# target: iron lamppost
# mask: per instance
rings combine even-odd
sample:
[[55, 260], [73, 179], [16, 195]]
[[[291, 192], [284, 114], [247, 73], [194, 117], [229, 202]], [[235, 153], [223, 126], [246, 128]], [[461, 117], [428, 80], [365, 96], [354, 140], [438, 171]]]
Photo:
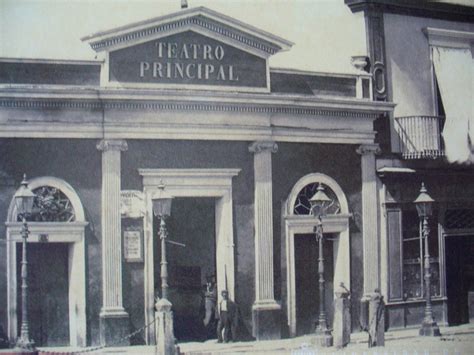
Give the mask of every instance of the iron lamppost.
[[430, 266], [429, 243], [429, 225], [428, 221], [432, 214], [432, 207], [434, 200], [429, 196], [423, 182], [419, 194], [414, 202], [419, 217], [422, 224], [422, 236], [424, 240], [424, 269], [425, 291], [425, 298], [426, 302], [424, 316], [419, 334], [422, 336], [440, 336], [440, 330], [433, 316], [431, 301], [431, 275]]
[[321, 338], [320, 345], [324, 347], [330, 347], [333, 343], [333, 338], [331, 332], [328, 328], [327, 323], [327, 319], [325, 309], [325, 291], [324, 268], [323, 245], [324, 238], [323, 229], [322, 217], [325, 216], [327, 209], [333, 201], [327, 196], [321, 183], [319, 183], [316, 192], [310, 200], [311, 208], [311, 214], [316, 216], [316, 224], [314, 228], [315, 235], [318, 246], [318, 264], [319, 286], [319, 311], [318, 324], [315, 331], [316, 335]]
[[168, 235], [168, 231], [166, 225], [166, 220], [170, 215], [171, 211], [172, 197], [168, 196], [164, 191], [165, 187], [161, 181], [159, 187], [159, 197], [153, 200], [153, 211], [155, 216], [159, 218], [160, 222], [159, 234], [161, 242], [161, 268], [160, 272], [161, 276], [161, 283], [162, 293], [161, 298], [168, 299], [168, 266], [166, 250], [166, 244]]
[[14, 196], [15, 204], [18, 218], [21, 218], [23, 224], [21, 233], [22, 237], [22, 248], [21, 271], [21, 303], [22, 311], [20, 336], [17, 340], [16, 347], [25, 350], [34, 350], [34, 341], [30, 338], [29, 333], [28, 310], [28, 294], [27, 271], [27, 241], [29, 233], [27, 221], [27, 218], [32, 212], [35, 195], [28, 187], [28, 183], [26, 179], [26, 175], [24, 175], [20, 187]]

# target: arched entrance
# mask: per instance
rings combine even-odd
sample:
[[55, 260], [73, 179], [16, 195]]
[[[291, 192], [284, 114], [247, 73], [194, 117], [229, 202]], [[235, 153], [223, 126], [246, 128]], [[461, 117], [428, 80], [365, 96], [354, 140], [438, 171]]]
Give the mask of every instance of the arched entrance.
[[328, 212], [327, 216], [323, 217], [323, 232], [332, 234], [333, 285], [344, 281], [345, 286], [350, 289], [350, 255], [349, 222], [350, 214], [346, 197], [342, 190], [335, 180], [325, 174], [313, 173], [303, 177], [295, 184], [286, 201], [284, 215], [286, 247], [287, 287], [287, 311], [290, 336], [297, 336], [297, 318], [296, 305], [297, 301], [296, 288], [296, 276], [297, 266], [295, 253], [297, 245], [305, 243], [296, 242], [296, 238], [312, 234], [315, 223], [315, 217], [310, 215], [309, 202], [311, 192], [320, 182], [325, 188], [327, 193], [333, 196], [335, 203]]
[[[38, 298], [40, 303], [34, 304], [40, 324], [46, 333], [43, 345], [55, 345], [65, 342], [72, 346], [86, 346], [86, 293], [84, 232], [86, 224], [83, 207], [77, 194], [71, 186], [63, 180], [53, 177], [40, 177], [29, 180], [28, 184], [31, 190], [36, 194], [35, 205], [36, 211], [28, 225], [30, 232], [28, 240], [28, 245], [32, 252], [29, 256], [36, 265], [30, 273], [31, 288], [30, 292], [34, 293], [30, 299]], [[7, 228], [7, 272], [8, 294], [8, 335], [11, 340], [16, 340], [18, 333], [19, 308], [18, 295], [18, 262], [21, 257], [17, 244], [21, 242], [21, 224], [18, 220], [15, 203], [11, 200], [6, 224]], [[38, 276], [59, 286], [55, 289], [48, 288]], [[48, 307], [56, 309], [57, 315], [53, 315], [48, 311]], [[64, 324], [56, 324], [67, 319], [68, 326], [64, 330]], [[48, 265], [51, 260], [56, 263], [54, 268]], [[55, 302], [63, 296], [64, 301]], [[58, 306], [61, 310], [57, 311]]]

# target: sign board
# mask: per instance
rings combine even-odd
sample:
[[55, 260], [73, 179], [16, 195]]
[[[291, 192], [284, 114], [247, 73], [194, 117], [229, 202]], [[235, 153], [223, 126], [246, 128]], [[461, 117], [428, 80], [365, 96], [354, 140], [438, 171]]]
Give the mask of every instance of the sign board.
[[192, 31], [185, 31], [180, 33], [139, 44], [110, 52], [109, 57], [109, 80], [113, 82], [147, 84], [168, 84], [213, 86], [223, 86], [255, 88], [263, 89], [267, 87], [267, 64], [265, 59], [224, 43]]
[[124, 257], [127, 262], [143, 262], [143, 251], [142, 234], [140, 230], [124, 230]]
[[120, 209], [122, 218], [140, 218], [144, 216], [145, 208], [145, 203], [144, 199], [143, 192], [136, 190], [121, 190], [121, 205]]

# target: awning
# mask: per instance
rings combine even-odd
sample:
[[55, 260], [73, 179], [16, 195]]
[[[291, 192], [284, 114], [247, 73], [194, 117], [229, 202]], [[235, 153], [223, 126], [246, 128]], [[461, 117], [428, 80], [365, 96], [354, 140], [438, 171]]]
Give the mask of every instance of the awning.
[[[449, 162], [464, 163], [474, 163], [474, 105], [473, 94], [474, 64], [469, 43], [474, 37], [474, 32], [471, 39], [466, 32], [449, 33], [452, 37], [448, 39], [444, 30], [444, 41], [435, 43], [429, 39], [432, 47], [432, 55], [435, 72], [445, 112], [446, 118], [442, 135], [444, 140], [446, 156]], [[466, 46], [460, 45], [460, 41], [466, 43]], [[433, 37], [433, 33], [428, 31], [429, 36]]]

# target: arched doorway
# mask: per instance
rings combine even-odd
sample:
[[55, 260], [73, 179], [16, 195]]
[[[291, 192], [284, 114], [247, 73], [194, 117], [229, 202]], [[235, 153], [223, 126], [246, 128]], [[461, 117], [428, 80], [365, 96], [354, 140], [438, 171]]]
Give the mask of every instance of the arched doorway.
[[[30, 288], [30, 307], [34, 308], [30, 315], [36, 319], [30, 319], [33, 340], [39, 345], [45, 346], [58, 345], [86, 346], [86, 293], [84, 232], [86, 224], [83, 207], [75, 190], [63, 180], [53, 177], [41, 177], [32, 179], [27, 183], [36, 196], [34, 212], [28, 224], [30, 232], [28, 243], [30, 270], [29, 274]], [[7, 220], [7, 271], [8, 293], [8, 335], [11, 340], [17, 339], [20, 310], [18, 280], [19, 269], [18, 265], [21, 255], [18, 245], [21, 241], [21, 224], [18, 220], [15, 203], [11, 200]]]
[[[344, 282], [346, 288], [350, 288], [350, 256], [349, 223], [350, 214], [345, 194], [335, 180], [325, 174], [313, 173], [303, 177], [295, 184], [286, 201], [283, 219], [285, 224], [286, 256], [287, 282], [287, 311], [290, 336], [297, 336], [297, 292], [296, 275], [300, 262], [296, 260], [297, 250], [305, 250], [309, 252], [312, 248], [310, 236], [313, 232], [316, 220], [314, 216], [310, 215], [310, 208], [308, 199], [314, 194], [317, 184], [322, 184], [334, 202], [327, 214], [323, 219], [324, 234], [331, 234], [332, 244], [332, 257], [326, 258], [332, 261], [332, 272], [333, 278], [329, 282], [335, 285]], [[314, 252], [306, 256], [311, 258]]]

